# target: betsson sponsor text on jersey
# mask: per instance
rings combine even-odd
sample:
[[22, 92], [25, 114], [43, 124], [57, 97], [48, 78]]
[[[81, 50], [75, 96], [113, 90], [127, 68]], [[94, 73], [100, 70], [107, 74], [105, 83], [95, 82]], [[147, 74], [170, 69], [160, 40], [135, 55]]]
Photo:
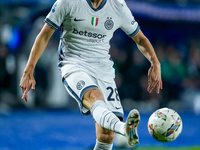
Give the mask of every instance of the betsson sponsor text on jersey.
[[72, 33], [81, 35], [82, 36], [90, 37], [94, 38], [92, 39], [87, 40], [87, 42], [98, 43], [102, 43], [103, 42], [105, 37], [107, 36], [105, 35], [94, 33], [86, 31], [88, 30], [82, 31], [78, 31], [78, 30], [74, 28]]

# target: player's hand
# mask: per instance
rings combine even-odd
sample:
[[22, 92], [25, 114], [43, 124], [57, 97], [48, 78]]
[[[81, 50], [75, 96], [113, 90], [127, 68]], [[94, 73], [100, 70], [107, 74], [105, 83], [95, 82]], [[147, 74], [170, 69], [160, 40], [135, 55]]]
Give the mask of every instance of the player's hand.
[[162, 90], [162, 85], [161, 74], [161, 70], [160, 65], [152, 65], [149, 70], [148, 73], [148, 86], [147, 90], [150, 94], [151, 93], [153, 89], [157, 86], [157, 88], [156, 92], [159, 93], [160, 91], [161, 88]]
[[36, 84], [35, 80], [33, 76], [27, 73], [24, 73], [22, 77], [20, 82], [20, 86], [22, 89], [23, 95], [21, 99], [25, 99], [26, 103], [27, 101], [28, 95], [27, 95], [29, 90], [31, 89], [34, 90], [35, 88], [35, 84]]

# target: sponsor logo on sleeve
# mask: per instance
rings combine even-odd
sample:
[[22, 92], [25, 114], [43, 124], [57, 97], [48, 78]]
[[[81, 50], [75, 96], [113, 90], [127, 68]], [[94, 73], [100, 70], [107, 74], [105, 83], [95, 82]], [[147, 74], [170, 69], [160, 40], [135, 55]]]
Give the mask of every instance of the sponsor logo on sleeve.
[[78, 90], [80, 90], [85, 86], [85, 82], [82, 80], [80, 80], [77, 84], [76, 86]]
[[131, 23], [133, 26], [136, 21], [134, 20], [131, 22]]
[[53, 5], [52, 10], [53, 14], [54, 13], [56, 9], [57, 5], [58, 2], [57, 2]]

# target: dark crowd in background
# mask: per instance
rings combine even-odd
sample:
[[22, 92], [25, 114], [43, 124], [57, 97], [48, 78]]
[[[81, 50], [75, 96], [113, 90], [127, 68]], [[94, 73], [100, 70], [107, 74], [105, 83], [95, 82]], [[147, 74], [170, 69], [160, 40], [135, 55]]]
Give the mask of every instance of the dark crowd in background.
[[[167, 20], [165, 16], [158, 17], [152, 14], [145, 15], [145, 12], [139, 13], [133, 10], [133, 14], [141, 29], [151, 42], [161, 63], [161, 67], [163, 84], [163, 89], [160, 94], [156, 94], [155, 89], [150, 95], [147, 91], [148, 82], [147, 78], [148, 70], [151, 64], [148, 61], [140, 52], [137, 48], [135, 43], [121, 30], [116, 31], [111, 42], [111, 46], [110, 53], [115, 64], [114, 67], [116, 71], [116, 82], [121, 100], [125, 110], [137, 108], [141, 111], [150, 112], [160, 107], [169, 107], [181, 111], [194, 111], [199, 114], [200, 112], [200, 29], [199, 31], [200, 16], [194, 16], [198, 18], [193, 20], [174, 18], [172, 14]], [[19, 85], [20, 79], [24, 70], [31, 48], [36, 37], [44, 24], [44, 20], [55, 0], [49, 0], [44, 2], [38, 0], [26, 2], [22, 1], [15, 2], [11, 0], [5, 1], [0, 0], [0, 92], [0, 113], [7, 113], [14, 108], [22, 108], [26, 107], [33, 108], [65, 108], [71, 110], [78, 109], [76, 103], [67, 93], [62, 84], [59, 71], [57, 67], [57, 49], [59, 42], [60, 32], [56, 31], [36, 67], [34, 74], [36, 81], [36, 90], [29, 93], [29, 101], [26, 103], [21, 99], [22, 93]], [[181, 9], [194, 10], [198, 7], [200, 9], [200, 0], [158, 0], [134, 1], [128, 0], [144, 7], [148, 7], [163, 8], [171, 6], [174, 11]], [[195, 12], [191, 12], [193, 15]]]

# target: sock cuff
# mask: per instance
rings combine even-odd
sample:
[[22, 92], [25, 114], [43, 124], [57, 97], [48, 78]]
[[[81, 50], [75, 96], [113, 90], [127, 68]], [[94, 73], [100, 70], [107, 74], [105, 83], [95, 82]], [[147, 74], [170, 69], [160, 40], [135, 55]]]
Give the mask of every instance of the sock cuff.
[[107, 107], [104, 101], [100, 100], [98, 100], [94, 102], [90, 110], [92, 115], [96, 107], [101, 106], [105, 108], [107, 108]]
[[112, 150], [113, 144], [111, 144], [100, 142], [96, 139], [96, 144], [94, 150], [100, 150], [104, 149], [108, 150]]
[[98, 141], [96, 138], [96, 142], [101, 144], [104, 145], [102, 144], [109, 145], [114, 145], [112, 144], [105, 143]]

